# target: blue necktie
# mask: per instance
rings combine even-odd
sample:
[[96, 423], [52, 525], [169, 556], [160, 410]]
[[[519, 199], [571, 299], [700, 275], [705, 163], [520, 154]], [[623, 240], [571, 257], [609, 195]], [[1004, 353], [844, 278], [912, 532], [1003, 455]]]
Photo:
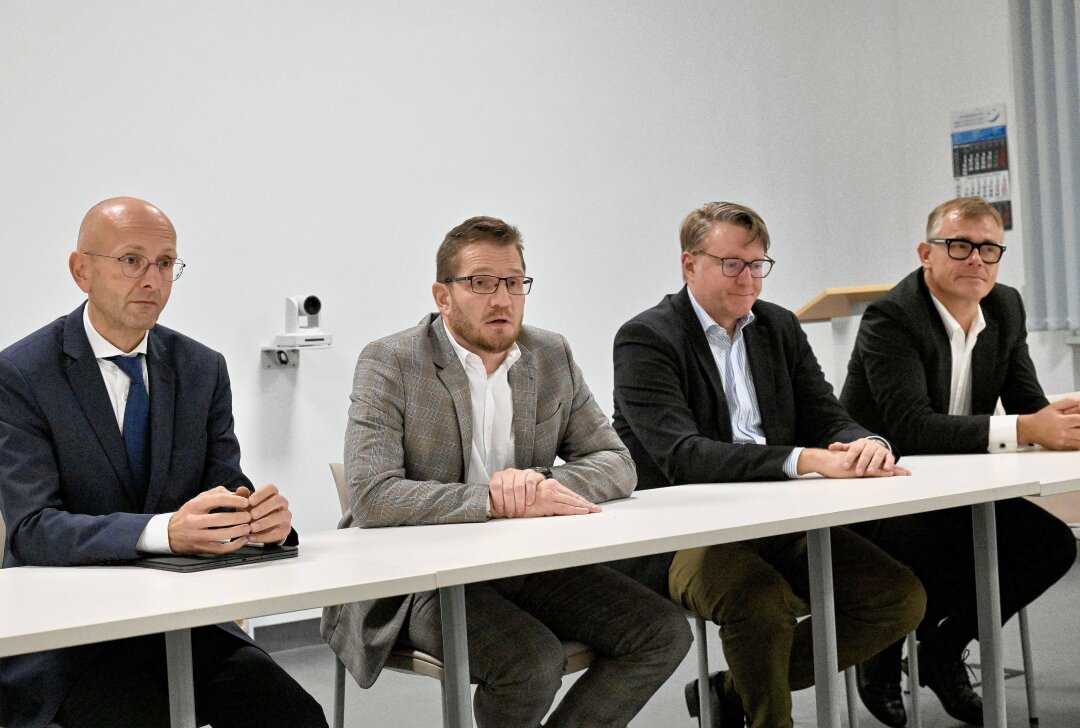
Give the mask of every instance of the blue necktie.
[[125, 408], [123, 428], [123, 437], [130, 467], [136, 485], [144, 500], [148, 490], [150, 470], [149, 424], [149, 398], [143, 375], [142, 355], [134, 356], [113, 356], [108, 358], [125, 372], [130, 379], [130, 384]]

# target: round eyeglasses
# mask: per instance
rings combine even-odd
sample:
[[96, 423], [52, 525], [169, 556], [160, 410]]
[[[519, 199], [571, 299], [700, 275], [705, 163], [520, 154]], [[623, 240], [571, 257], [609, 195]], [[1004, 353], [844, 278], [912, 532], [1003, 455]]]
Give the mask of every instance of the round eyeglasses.
[[976, 243], [965, 239], [930, 239], [926, 242], [933, 244], [946, 244], [947, 253], [949, 257], [955, 260], [965, 260], [970, 257], [973, 252], [977, 250], [983, 263], [992, 264], [999, 262], [1006, 248], [998, 244], [989, 242]]
[[[120, 256], [113, 256], [102, 254], [84, 252], [83, 255], [113, 259], [118, 262], [122, 273], [127, 277], [135, 279], [142, 277], [149, 269], [151, 265], [151, 261], [143, 255], [137, 254], [128, 254]], [[183, 261], [177, 258], [166, 258], [158, 259], [154, 264], [164, 280], [177, 281], [186, 265]]]
[[446, 284], [464, 281], [470, 282], [472, 292], [485, 295], [491, 295], [496, 292], [501, 282], [505, 284], [507, 292], [511, 295], [527, 295], [530, 291], [534, 278], [526, 276], [513, 276], [501, 277], [490, 275], [472, 275], [444, 279], [442, 282]]
[[770, 272], [775, 262], [772, 258], [757, 259], [746, 261], [739, 258], [728, 258], [720, 257], [704, 251], [699, 252], [712, 258], [720, 264], [723, 275], [730, 277], [738, 277], [744, 269], [749, 268], [751, 277], [760, 279], [766, 277]]

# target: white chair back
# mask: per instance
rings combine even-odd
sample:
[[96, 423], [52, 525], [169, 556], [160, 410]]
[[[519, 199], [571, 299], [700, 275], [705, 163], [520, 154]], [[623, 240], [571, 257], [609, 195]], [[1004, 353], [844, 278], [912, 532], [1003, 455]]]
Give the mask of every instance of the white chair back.
[[344, 472], [342, 463], [331, 462], [329, 465], [334, 481], [336, 488], [342, 515], [345, 515], [349, 510], [349, 503], [346, 489]]

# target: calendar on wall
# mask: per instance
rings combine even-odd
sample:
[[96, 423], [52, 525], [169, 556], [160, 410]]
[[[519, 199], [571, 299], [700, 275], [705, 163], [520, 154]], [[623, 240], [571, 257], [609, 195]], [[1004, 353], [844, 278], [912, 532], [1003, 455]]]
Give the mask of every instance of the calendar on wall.
[[1005, 107], [1004, 103], [980, 108], [960, 111], [953, 113], [951, 138], [954, 176], [957, 196], [982, 196], [998, 210], [1002, 217], [1006, 231], [1012, 229], [1011, 192]]

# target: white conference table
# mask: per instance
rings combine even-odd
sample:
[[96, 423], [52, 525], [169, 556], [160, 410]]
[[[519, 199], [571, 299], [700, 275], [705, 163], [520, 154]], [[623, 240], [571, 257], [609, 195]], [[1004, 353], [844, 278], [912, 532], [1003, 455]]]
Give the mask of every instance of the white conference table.
[[1040, 496], [1050, 496], [1080, 490], [1080, 452], [1058, 452], [1039, 449], [1032, 449], [1021, 454], [1021, 458], [1014, 459], [1021, 471], [1034, 472], [1040, 477]]
[[74, 567], [29, 567], [0, 569], [0, 657], [164, 632], [168, 655], [171, 722], [175, 728], [195, 726], [189, 628], [245, 618], [429, 590], [436, 587], [434, 570], [381, 558], [371, 559], [362, 549], [352, 548], [353, 531], [331, 531], [303, 537], [297, 558], [193, 573], [177, 573], [129, 566]]
[[485, 580], [798, 531], [807, 531], [810, 559], [818, 726], [840, 727], [840, 678], [836, 655], [829, 527], [862, 521], [960, 506], [972, 506], [976, 543], [976, 568], [982, 576], [978, 597], [980, 612], [995, 629], [980, 628], [989, 637], [980, 643], [986, 672], [984, 692], [990, 695], [986, 726], [1005, 726], [1003, 677], [993, 501], [1039, 493], [1039, 482], [1030, 475], [1018, 478], [1014, 472], [994, 472], [986, 456], [951, 456], [942, 460], [909, 458], [913, 477], [881, 479], [795, 481], [688, 485], [636, 492], [631, 498], [606, 504], [600, 515], [392, 529], [393, 538], [401, 538], [416, 559], [440, 564], [436, 570], [444, 623], [445, 705], [448, 726], [472, 726], [472, 717], [464, 634], [464, 585]]
[[[807, 531], [809, 536], [819, 726], [840, 726], [840, 682], [836, 659], [828, 527], [860, 521], [959, 506], [973, 506], [977, 569], [983, 576], [979, 590], [981, 652], [983, 656], [987, 726], [1005, 726], [1004, 693], [992, 501], [1041, 493], [1040, 471], [1052, 482], [1065, 482], [1080, 460], [1068, 463], [1023, 455], [911, 457], [903, 462], [916, 473], [910, 478], [796, 481], [691, 485], [637, 492], [631, 498], [605, 505], [603, 513], [579, 517], [490, 521], [486, 523], [336, 531], [303, 536], [298, 559], [191, 574], [176, 574], [130, 567], [28, 568], [0, 570], [0, 656], [165, 631], [170, 655], [170, 692], [174, 726], [194, 726], [191, 689], [189, 628], [218, 622], [440, 588], [443, 602], [447, 723], [454, 726], [472, 726], [464, 620], [464, 585], [473, 582], [770, 535]], [[68, 597], [61, 603], [53, 598], [59, 589]]]

